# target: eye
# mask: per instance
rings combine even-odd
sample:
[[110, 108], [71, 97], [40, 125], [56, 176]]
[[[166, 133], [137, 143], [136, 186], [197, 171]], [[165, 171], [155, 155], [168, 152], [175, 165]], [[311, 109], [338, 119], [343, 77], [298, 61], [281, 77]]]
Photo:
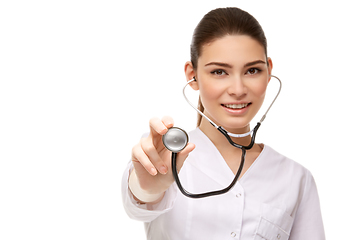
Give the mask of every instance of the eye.
[[210, 73], [218, 76], [227, 75], [227, 74], [224, 70], [220, 69], [218, 69], [213, 71]]
[[261, 70], [257, 68], [250, 68], [247, 72], [247, 74], [252, 75], [256, 74], [260, 72], [261, 72]]

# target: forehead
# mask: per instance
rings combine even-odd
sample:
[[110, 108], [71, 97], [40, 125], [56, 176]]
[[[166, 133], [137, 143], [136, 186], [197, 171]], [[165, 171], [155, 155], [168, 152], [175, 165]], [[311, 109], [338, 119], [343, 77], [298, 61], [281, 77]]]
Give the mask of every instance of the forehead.
[[248, 36], [244, 35], [228, 35], [221, 38], [215, 40], [209, 43], [203, 45], [201, 50], [201, 54], [198, 60], [200, 65], [205, 64], [210, 61], [218, 61], [236, 64], [243, 64], [252, 61], [257, 60], [261, 60], [266, 61], [265, 51], [263, 46], [259, 42]]

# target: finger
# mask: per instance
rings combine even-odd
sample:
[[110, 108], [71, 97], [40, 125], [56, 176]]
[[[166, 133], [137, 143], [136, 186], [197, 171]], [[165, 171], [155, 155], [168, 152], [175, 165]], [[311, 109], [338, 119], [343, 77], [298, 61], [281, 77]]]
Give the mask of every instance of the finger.
[[163, 123], [168, 129], [174, 126], [174, 120], [169, 116], [165, 116], [161, 119]]
[[149, 123], [151, 132], [149, 136], [149, 137], [152, 141], [153, 144], [159, 153], [161, 151], [165, 148], [162, 141], [162, 137], [168, 130], [168, 128], [172, 127], [174, 124], [172, 117], [166, 116], [161, 119], [161, 120], [158, 118], [152, 118]]
[[186, 147], [180, 152], [178, 153], [176, 163], [177, 171], [179, 172], [183, 165], [183, 164], [188, 156], [195, 148], [195, 144], [191, 143], [188, 143]]
[[158, 118], [152, 118], [149, 122], [151, 133], [151, 137], [153, 138], [158, 137], [164, 135], [167, 131], [168, 129], [166, 125]]
[[143, 151], [148, 157], [148, 158], [156, 169], [162, 174], [166, 174], [168, 170], [167, 166], [166, 165], [163, 161], [153, 143], [150, 139], [143, 139], [141, 142], [141, 147]]
[[132, 160], [134, 164], [135, 168], [136, 163], [140, 163], [146, 171], [150, 174], [154, 176], [157, 174], [157, 171], [155, 167], [149, 159], [142, 149], [140, 144], [136, 144], [138, 145], [135, 145], [132, 151]]

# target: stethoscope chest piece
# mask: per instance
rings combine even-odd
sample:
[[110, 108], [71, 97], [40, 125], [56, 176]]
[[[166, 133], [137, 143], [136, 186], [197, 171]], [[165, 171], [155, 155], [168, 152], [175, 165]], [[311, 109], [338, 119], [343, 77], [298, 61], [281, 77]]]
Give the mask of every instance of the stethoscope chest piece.
[[173, 127], [169, 129], [165, 135], [163, 135], [162, 140], [165, 147], [170, 151], [174, 153], [178, 153], [179, 152], [185, 148], [188, 142], [188, 136], [186, 132], [183, 129], [175, 127]]

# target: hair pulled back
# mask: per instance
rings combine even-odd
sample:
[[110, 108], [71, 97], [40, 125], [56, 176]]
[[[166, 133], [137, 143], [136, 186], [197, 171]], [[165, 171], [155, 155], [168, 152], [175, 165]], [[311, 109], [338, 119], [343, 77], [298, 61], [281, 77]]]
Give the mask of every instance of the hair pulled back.
[[[215, 9], [207, 13], [201, 20], [194, 31], [191, 46], [191, 62], [195, 71], [197, 68], [198, 59], [201, 54], [202, 47], [206, 44], [228, 35], [247, 35], [260, 43], [264, 48], [266, 59], [267, 57], [267, 41], [263, 29], [257, 20], [247, 12], [235, 7], [229, 8], [221, 8]], [[200, 99], [198, 107], [201, 112], [205, 111]], [[201, 115], [199, 115], [197, 124], [199, 127], [201, 120]]]

